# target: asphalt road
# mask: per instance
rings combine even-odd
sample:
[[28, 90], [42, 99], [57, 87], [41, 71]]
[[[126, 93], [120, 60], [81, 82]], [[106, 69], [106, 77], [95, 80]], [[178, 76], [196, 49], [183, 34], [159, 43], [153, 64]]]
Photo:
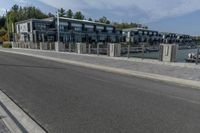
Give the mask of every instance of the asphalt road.
[[189, 88], [167, 83], [139, 78], [100, 71], [66, 64], [58, 63], [51, 61], [25, 56], [0, 52], [0, 88], [16, 102], [21, 107], [39, 123], [50, 133], [136, 133], [200, 133], [200, 90]]

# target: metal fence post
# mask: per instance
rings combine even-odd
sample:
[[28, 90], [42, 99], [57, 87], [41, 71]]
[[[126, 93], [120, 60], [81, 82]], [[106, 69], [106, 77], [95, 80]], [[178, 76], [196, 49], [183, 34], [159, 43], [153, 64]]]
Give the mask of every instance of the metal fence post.
[[130, 44], [128, 44], [128, 50], [127, 57], [130, 58]]
[[99, 55], [99, 43], [97, 43], [97, 55]]
[[88, 54], [91, 54], [91, 44], [89, 44], [88, 49]]
[[69, 52], [71, 52], [71, 43], [69, 43]]
[[196, 60], [196, 65], [198, 65], [199, 59], [199, 47], [197, 47], [197, 51]]
[[144, 43], [142, 43], [142, 61], [144, 58], [144, 47], [145, 49]]
[[110, 52], [109, 49], [109, 43], [107, 43], [107, 55], [108, 57]]

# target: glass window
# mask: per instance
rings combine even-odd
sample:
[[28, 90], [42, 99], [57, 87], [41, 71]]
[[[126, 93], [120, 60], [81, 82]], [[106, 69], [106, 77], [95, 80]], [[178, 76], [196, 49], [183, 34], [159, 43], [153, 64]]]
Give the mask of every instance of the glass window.
[[106, 27], [107, 30], [112, 31], [113, 29], [113, 27]]
[[108, 33], [113, 33], [113, 31], [111, 30], [109, 30]]
[[82, 27], [74, 27], [74, 30], [77, 31], [82, 31]]
[[92, 25], [85, 25], [85, 28], [88, 28], [93, 29], [95, 27]]
[[87, 28], [85, 29], [89, 32], [93, 32], [95, 30], [92, 28]]
[[104, 30], [104, 27], [102, 26], [96, 26], [96, 29], [99, 30]]
[[47, 24], [39, 22], [34, 24], [36, 25], [35, 26], [36, 30], [46, 30], [47, 28]]
[[67, 31], [68, 27], [69, 26], [61, 25], [60, 26], [60, 31]]
[[143, 34], [143, 31], [139, 31], [139, 34]]

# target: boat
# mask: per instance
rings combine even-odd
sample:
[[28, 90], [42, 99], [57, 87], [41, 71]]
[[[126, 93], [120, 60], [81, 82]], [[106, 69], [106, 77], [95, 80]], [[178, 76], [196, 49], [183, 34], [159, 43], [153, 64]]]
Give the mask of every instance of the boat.
[[[189, 53], [188, 56], [189, 57], [184, 60], [187, 62], [193, 63], [196, 62], [200, 62], [200, 53], [197, 57], [197, 54], [191, 53]], [[197, 58], [198, 58], [198, 59], [197, 60]]]

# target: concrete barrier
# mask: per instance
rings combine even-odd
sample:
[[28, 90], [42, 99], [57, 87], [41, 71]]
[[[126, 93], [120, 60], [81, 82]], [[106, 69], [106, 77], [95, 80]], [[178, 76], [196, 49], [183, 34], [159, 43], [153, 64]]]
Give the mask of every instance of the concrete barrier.
[[40, 43], [40, 50], [47, 50], [47, 43]]
[[87, 53], [86, 44], [87, 43], [79, 43], [75, 44], [77, 45], [77, 53], [80, 54], [86, 54]]
[[111, 54], [108, 54], [112, 57], [120, 57], [121, 55], [121, 44], [119, 44], [115, 43], [117, 44], [111, 43], [107, 45], [111, 46], [110, 47], [110, 52], [109, 53]]
[[60, 42], [56, 42], [55, 45], [55, 51], [60, 52], [65, 52], [65, 44]]

